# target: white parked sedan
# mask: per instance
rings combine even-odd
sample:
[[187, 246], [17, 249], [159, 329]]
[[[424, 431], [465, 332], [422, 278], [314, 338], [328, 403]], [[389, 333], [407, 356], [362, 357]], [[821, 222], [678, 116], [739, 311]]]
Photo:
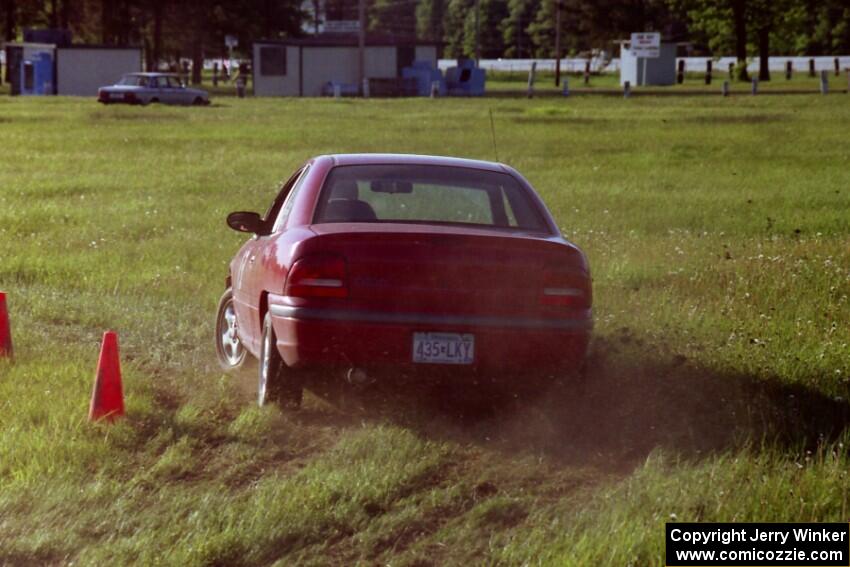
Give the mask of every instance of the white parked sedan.
[[116, 103], [139, 104], [144, 105], [157, 102], [168, 104], [193, 105], [206, 105], [210, 103], [208, 93], [204, 90], [186, 87], [177, 75], [164, 73], [133, 73], [124, 75], [116, 85], [101, 87], [98, 92], [98, 102], [105, 104]]

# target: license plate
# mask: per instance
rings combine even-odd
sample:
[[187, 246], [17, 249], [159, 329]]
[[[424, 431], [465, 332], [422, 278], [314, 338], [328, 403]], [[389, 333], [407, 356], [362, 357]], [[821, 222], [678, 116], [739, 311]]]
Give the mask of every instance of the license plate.
[[474, 335], [468, 334], [433, 332], [413, 333], [413, 363], [461, 364], [472, 364], [474, 360]]
[[120, 93], [110, 93], [110, 99], [115, 100], [124, 98], [124, 95]]

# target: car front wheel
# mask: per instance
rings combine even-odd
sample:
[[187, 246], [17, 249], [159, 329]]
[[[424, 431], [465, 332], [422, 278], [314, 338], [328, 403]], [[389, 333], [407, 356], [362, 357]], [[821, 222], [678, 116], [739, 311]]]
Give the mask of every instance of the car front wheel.
[[215, 334], [217, 358], [222, 369], [229, 372], [238, 370], [243, 366], [246, 358], [247, 352], [237, 334], [238, 326], [233, 299], [232, 289], [228, 288], [221, 297], [217, 311]]
[[277, 348], [277, 342], [272, 323], [271, 316], [268, 312], [264, 317], [258, 375], [258, 405], [263, 406], [270, 402], [278, 402], [283, 406], [298, 408], [301, 404], [303, 392], [303, 385], [298, 372], [286, 366]]

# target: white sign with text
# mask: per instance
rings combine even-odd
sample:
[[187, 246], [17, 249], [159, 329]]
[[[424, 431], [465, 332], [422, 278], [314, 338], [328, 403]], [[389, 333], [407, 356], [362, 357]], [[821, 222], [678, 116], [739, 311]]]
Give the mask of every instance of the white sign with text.
[[645, 32], [641, 33], [632, 33], [630, 40], [630, 50], [634, 56], [641, 58], [657, 58], [660, 56], [661, 36], [659, 32]]

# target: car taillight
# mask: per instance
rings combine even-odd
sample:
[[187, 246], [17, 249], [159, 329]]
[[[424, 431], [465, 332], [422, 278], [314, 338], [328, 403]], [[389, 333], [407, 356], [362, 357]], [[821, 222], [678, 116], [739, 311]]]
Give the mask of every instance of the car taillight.
[[296, 261], [289, 273], [285, 288], [285, 295], [296, 297], [317, 297], [344, 298], [348, 296], [347, 269], [345, 259], [335, 255], [316, 255], [302, 258]]
[[98, 95], [98, 99], [101, 101], [107, 100], [109, 97], [108, 93], [102, 90], [99, 90]]
[[135, 103], [136, 101], [136, 97], [134, 93], [130, 92], [124, 94], [124, 101], [128, 103]]
[[591, 308], [592, 300], [591, 288], [588, 277], [572, 272], [561, 272], [549, 270], [544, 273], [543, 285], [540, 296], [540, 304], [544, 306], [575, 308]]

